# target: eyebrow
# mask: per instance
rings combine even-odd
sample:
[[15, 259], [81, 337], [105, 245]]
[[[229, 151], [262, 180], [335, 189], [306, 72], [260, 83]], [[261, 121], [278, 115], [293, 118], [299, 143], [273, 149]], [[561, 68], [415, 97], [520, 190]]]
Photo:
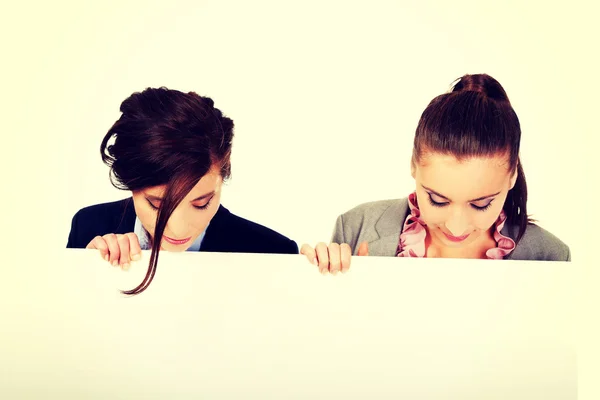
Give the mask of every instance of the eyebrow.
[[[202, 200], [207, 198], [215, 194], [215, 191], [210, 191], [212, 192], [207, 193], [196, 198], [190, 201], [192, 202]], [[164, 199], [163, 198], [156, 196], [148, 194], [145, 194], [146, 198], [150, 200], [158, 201], [162, 201]]]
[[[497, 195], [501, 193], [499, 192], [485, 196], [479, 197], [478, 198], [469, 200], [468, 202], [475, 202], [483, 200]], [[450, 201], [450, 199], [443, 195], [423, 185], [421, 185], [424, 189], [446, 200]]]

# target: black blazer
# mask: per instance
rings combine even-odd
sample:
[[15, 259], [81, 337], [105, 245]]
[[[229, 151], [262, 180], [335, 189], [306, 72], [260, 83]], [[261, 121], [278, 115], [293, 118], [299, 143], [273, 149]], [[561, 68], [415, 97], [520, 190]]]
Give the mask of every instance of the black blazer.
[[[210, 252], [258, 253], [299, 254], [296, 242], [268, 228], [237, 216], [233, 214], [221, 205], [209, 225], [199, 251]], [[67, 248], [85, 248], [94, 237], [110, 233], [123, 234], [134, 231], [136, 216], [132, 197], [119, 201], [89, 206], [78, 211], [73, 218], [67, 245]]]

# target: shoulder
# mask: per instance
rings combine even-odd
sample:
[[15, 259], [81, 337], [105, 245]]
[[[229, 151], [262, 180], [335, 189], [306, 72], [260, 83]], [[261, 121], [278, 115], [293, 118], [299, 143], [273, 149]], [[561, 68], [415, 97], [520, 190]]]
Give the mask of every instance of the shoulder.
[[95, 236], [102, 235], [109, 233], [125, 233], [132, 230], [135, 222], [135, 213], [131, 197], [123, 200], [97, 204], [85, 207], [76, 212], [71, 221], [71, 230], [69, 236], [67, 247], [82, 248], [86, 246]]
[[355, 226], [364, 229], [365, 226], [373, 226], [383, 219], [387, 220], [391, 223], [395, 223], [402, 220], [409, 211], [408, 202], [408, 198], [401, 198], [397, 199], [392, 199], [373, 201], [360, 204], [338, 216], [338, 220], [337, 224], [346, 228]]
[[538, 225], [531, 223], [527, 227], [523, 236], [513, 252], [508, 258], [511, 259], [531, 260], [552, 261], [571, 261], [571, 255], [569, 246], [567, 245], [555, 235]]
[[[408, 198], [401, 198], [399, 199], [393, 199], [373, 201], [360, 204], [338, 216], [331, 241], [337, 243], [348, 243], [354, 250], [361, 241], [371, 242], [384, 238], [393, 237], [398, 235], [400, 231], [404, 220], [409, 211], [408, 202]], [[389, 239], [393, 241], [398, 239]]]
[[346, 221], [371, 219], [378, 218], [391, 208], [397, 209], [400, 211], [408, 209], [408, 205], [407, 198], [403, 198], [399, 199], [393, 199], [373, 201], [360, 204], [340, 215]]
[[271, 238], [275, 240], [291, 240], [272, 229], [260, 224], [239, 216], [232, 213], [228, 210], [224, 209], [227, 215], [228, 222], [232, 228], [234, 227], [241, 232], [248, 234], [252, 234], [257, 235], [264, 238]]
[[81, 209], [73, 216], [81, 219], [98, 218], [103, 218], [113, 216], [118, 213], [121, 213], [127, 210], [128, 203], [133, 201], [130, 197], [122, 200], [104, 203], [97, 204], [88, 206]]
[[[206, 240], [215, 251], [259, 253], [298, 254], [298, 248], [297, 243], [280, 233], [272, 229], [260, 224], [234, 214], [224, 207], [220, 206], [219, 210], [211, 222], [208, 229]], [[211, 237], [210, 242], [208, 242], [209, 236]]]

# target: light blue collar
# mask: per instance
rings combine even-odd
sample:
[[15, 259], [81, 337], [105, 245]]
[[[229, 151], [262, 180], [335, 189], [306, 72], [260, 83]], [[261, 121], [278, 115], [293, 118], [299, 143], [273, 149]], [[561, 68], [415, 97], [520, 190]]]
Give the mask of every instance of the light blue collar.
[[[141, 222], [137, 216], [136, 217], [134, 229], [134, 232], [138, 237], [141, 249], [142, 250], [151, 250], [150, 237], [148, 233], [144, 228], [141, 223]], [[210, 224], [210, 221], [205, 230], [204, 230], [187, 250], [188, 251], [199, 251], [203, 240], [206, 234], [206, 230]]]

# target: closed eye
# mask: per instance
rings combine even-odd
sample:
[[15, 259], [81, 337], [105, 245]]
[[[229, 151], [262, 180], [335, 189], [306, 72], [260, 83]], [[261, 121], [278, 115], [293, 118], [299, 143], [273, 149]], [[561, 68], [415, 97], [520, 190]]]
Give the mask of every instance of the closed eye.
[[158, 210], [158, 207], [153, 204], [150, 200], [146, 198], [147, 201], [150, 207], [154, 210]]
[[493, 200], [484, 206], [478, 206], [474, 204], [471, 204], [471, 205], [475, 210], [482, 211], [486, 211], [491, 205], [493, 201]]
[[194, 205], [192, 206], [195, 208], [199, 210], [203, 210], [207, 209], [210, 205], [212, 200], [214, 197], [215, 196], [212, 196], [205, 205], [200, 206]]
[[430, 204], [435, 207], [443, 207], [449, 204], [449, 202], [437, 202], [435, 201], [430, 193], [428, 193], [428, 196]]

